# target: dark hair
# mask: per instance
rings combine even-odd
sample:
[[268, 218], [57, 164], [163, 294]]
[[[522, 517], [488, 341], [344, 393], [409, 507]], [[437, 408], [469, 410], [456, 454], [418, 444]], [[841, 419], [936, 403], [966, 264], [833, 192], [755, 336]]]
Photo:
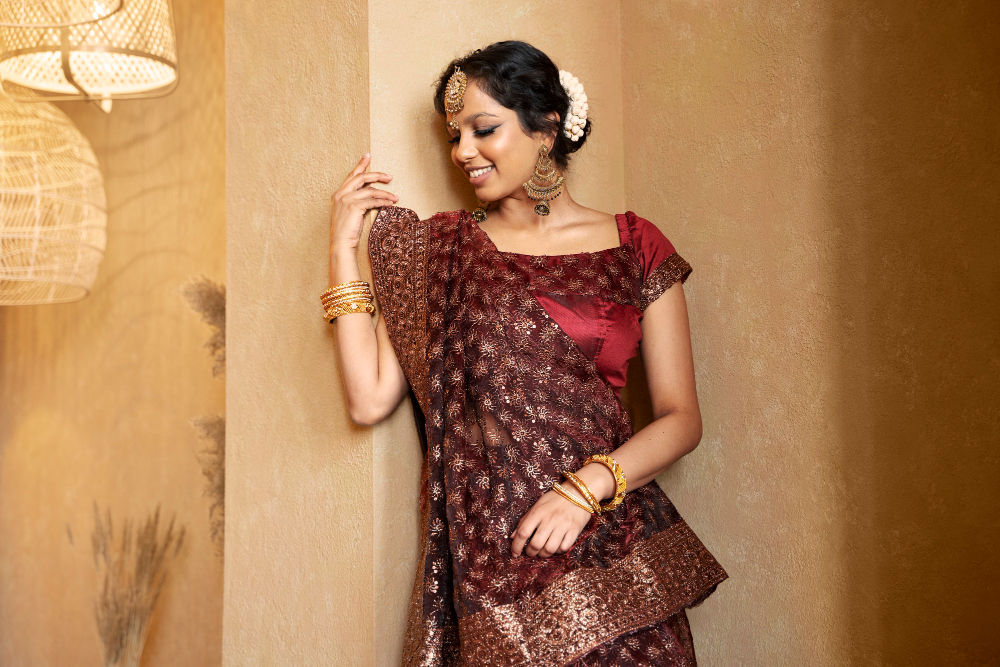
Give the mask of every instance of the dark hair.
[[[583, 136], [574, 142], [563, 135], [563, 124], [570, 105], [570, 99], [560, 81], [558, 68], [546, 54], [523, 41], [500, 41], [452, 61], [440, 76], [434, 98], [435, 110], [445, 116], [444, 95], [448, 80], [457, 66], [466, 74], [470, 84], [474, 81], [487, 94], [503, 106], [516, 112], [522, 129], [527, 133], [543, 132], [556, 135], [550, 155], [559, 167], [565, 169], [569, 156], [583, 145], [592, 128], [591, 120], [587, 119]], [[560, 118], [557, 122], [545, 117], [550, 112], [557, 112]]]

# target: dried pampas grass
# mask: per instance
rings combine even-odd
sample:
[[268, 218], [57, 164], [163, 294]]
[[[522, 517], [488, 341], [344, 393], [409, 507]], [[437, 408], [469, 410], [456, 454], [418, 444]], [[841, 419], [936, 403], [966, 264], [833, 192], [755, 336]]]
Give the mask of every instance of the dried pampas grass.
[[191, 279], [180, 287], [179, 291], [192, 309], [201, 316], [201, 319], [213, 328], [213, 332], [205, 346], [214, 357], [215, 362], [212, 371], [213, 377], [225, 372], [225, 335], [226, 313], [226, 293], [225, 286], [216, 283], [204, 276]]
[[225, 419], [222, 415], [193, 417], [190, 422], [198, 432], [200, 438], [209, 442], [209, 446], [200, 452], [198, 458], [206, 483], [203, 494], [211, 498], [212, 502], [209, 509], [210, 527], [210, 537], [216, 547], [217, 555], [222, 556], [224, 549], [225, 513]]
[[[216, 548], [217, 555], [221, 557], [224, 551], [225, 505], [225, 417], [220, 415], [208, 415], [191, 418], [190, 422], [202, 439], [211, 442], [210, 446], [200, 452], [197, 458], [207, 482], [203, 494], [213, 500], [209, 509], [210, 537]], [[226, 293], [225, 286], [215, 283], [205, 276], [189, 279], [179, 290], [189, 305], [214, 331], [205, 345], [214, 356], [213, 377], [225, 373], [225, 349]]]
[[154, 514], [146, 519], [138, 531], [134, 534], [131, 519], [124, 520], [120, 547], [116, 549], [110, 509], [106, 510], [103, 520], [94, 501], [95, 526], [92, 537], [95, 566], [100, 574], [103, 569], [103, 587], [95, 604], [95, 612], [98, 630], [103, 646], [105, 667], [138, 667], [153, 611], [164, 583], [169, 565], [177, 555], [184, 541], [185, 529], [183, 525], [175, 535], [173, 517], [161, 541], [158, 532], [160, 505]]

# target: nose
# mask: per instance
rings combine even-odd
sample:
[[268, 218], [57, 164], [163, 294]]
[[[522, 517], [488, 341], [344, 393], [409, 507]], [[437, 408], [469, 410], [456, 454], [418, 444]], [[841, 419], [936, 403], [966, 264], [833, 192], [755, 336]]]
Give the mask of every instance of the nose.
[[474, 158], [478, 153], [471, 138], [468, 134], [466, 134], [461, 136], [457, 145], [456, 144], [455, 157], [456, 161], [460, 163], [468, 162]]

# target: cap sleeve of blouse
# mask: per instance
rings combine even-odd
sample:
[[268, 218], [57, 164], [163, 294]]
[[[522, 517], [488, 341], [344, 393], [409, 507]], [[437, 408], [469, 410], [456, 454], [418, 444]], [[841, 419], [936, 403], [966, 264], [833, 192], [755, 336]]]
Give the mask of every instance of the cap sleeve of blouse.
[[626, 214], [632, 239], [632, 244], [641, 263], [643, 280], [640, 292], [640, 308], [644, 310], [678, 280], [683, 284], [693, 269], [676, 251], [673, 245], [653, 223], [629, 211]]

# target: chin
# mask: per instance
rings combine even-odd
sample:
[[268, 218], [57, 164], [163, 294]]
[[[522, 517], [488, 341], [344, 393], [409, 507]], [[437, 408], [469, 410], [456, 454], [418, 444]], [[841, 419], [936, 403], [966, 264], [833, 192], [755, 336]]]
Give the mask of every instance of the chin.
[[511, 194], [510, 192], [504, 192], [501, 188], [495, 187], [486, 187], [479, 189], [475, 189], [476, 197], [482, 201], [497, 201]]

